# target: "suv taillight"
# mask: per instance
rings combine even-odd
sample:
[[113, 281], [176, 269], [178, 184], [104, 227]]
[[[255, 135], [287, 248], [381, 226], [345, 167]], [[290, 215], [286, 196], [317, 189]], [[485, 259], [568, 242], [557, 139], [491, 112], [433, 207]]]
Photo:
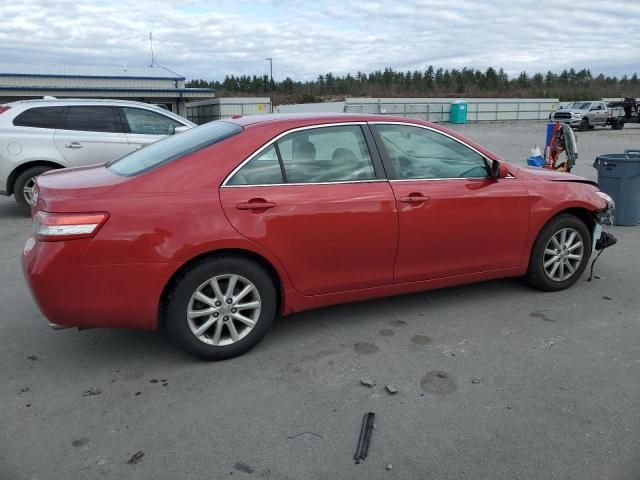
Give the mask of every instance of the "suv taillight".
[[0, 114], [1, 114], [10, 109], [11, 107], [7, 105], [0, 105]]
[[68, 240], [93, 237], [104, 224], [107, 220], [109, 215], [105, 212], [79, 213], [53, 213], [40, 211], [35, 214], [34, 219], [35, 237], [40, 241], [53, 241]]

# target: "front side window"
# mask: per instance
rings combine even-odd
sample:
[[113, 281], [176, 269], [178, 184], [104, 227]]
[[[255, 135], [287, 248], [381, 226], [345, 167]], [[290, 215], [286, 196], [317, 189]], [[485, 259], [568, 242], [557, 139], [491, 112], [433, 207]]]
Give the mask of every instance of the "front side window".
[[169, 135], [174, 133], [176, 127], [182, 126], [182, 124], [175, 120], [155, 112], [138, 108], [132, 108], [124, 107], [122, 109], [126, 123], [128, 133], [136, 134], [159, 135]]
[[177, 135], [173, 135], [148, 145], [114, 161], [108, 163], [107, 167], [116, 174], [128, 176], [136, 175], [224, 140], [243, 131], [241, 126], [222, 121], [216, 121], [189, 130]]
[[[361, 127], [357, 125], [312, 128], [293, 132], [281, 138], [272, 146], [259, 156], [254, 158], [245, 165], [228, 181], [228, 185], [252, 185], [282, 183], [320, 183], [343, 182], [372, 180], [376, 178], [372, 160]], [[276, 161], [281, 161], [280, 167], [284, 172], [284, 176], [277, 174]], [[266, 170], [268, 161], [271, 181], [267, 181]]]
[[376, 128], [381, 137], [394, 168], [397, 179], [435, 179], [458, 178], [478, 178], [487, 177], [489, 173], [484, 157], [461, 143], [447, 136], [432, 130], [412, 126], [392, 124], [378, 124]]
[[35, 107], [24, 111], [14, 118], [13, 123], [16, 126], [33, 127], [37, 128], [56, 129], [62, 116], [65, 107]]
[[123, 133], [121, 124], [114, 108], [105, 106], [72, 106], [68, 108], [65, 120], [61, 128], [68, 130], [95, 132]]

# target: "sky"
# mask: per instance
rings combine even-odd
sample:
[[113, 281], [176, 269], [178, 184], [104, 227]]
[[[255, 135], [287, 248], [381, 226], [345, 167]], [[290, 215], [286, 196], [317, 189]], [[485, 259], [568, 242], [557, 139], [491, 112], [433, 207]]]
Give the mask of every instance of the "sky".
[[270, 71], [266, 57], [272, 57], [274, 79], [309, 80], [327, 72], [338, 74], [368, 72], [387, 67], [402, 70], [424, 70], [431, 64], [436, 68], [503, 68], [512, 77], [525, 70], [529, 73], [588, 68], [593, 74], [618, 75], [640, 73], [640, 0], [583, 0], [579, 2], [551, 0], [406, 0], [394, 2], [355, 0], [298, 0], [216, 1], [179, 0], [160, 2], [145, 0], [64, 1], [44, 0], [9, 0], [0, 5], [0, 62], [146, 66], [150, 64], [149, 32], [153, 32], [156, 62], [190, 79], [222, 80], [227, 75], [262, 75]]

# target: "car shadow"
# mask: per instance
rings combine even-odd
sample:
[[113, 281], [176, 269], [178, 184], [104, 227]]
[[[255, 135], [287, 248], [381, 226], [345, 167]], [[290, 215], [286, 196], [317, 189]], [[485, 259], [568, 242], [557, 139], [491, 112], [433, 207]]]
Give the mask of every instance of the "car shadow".
[[[524, 294], [538, 295], [543, 294], [525, 285], [517, 279], [502, 279], [473, 284], [325, 307], [277, 318], [267, 336], [255, 347], [243, 356], [254, 357], [254, 361], [265, 356], [272, 357], [293, 343], [313, 344], [323, 337], [323, 332], [344, 332], [346, 341], [356, 340], [353, 336], [353, 327], [364, 331], [379, 328], [381, 318], [390, 325], [407, 325], [406, 320], [425, 313], [424, 321], [442, 322], [440, 312], [462, 304], [468, 307], [486, 298], [501, 298], [518, 297]], [[74, 340], [74, 354], [63, 361], [76, 362], [78, 357], [89, 358], [94, 362], [110, 364], [114, 361], [141, 365], [151, 362], [155, 365], [198, 364], [202, 362], [179, 350], [171, 341], [166, 332], [161, 330], [157, 332], [120, 329], [95, 329], [80, 332], [80, 336]]]
[[20, 219], [29, 218], [30, 212], [23, 210], [15, 201], [12, 197], [6, 197], [0, 199], [0, 217], [8, 219]]

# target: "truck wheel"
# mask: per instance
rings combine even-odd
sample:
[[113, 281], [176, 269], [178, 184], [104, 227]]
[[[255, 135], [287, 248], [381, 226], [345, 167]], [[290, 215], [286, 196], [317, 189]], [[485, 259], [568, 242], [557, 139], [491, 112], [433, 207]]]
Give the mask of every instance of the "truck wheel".
[[583, 131], [589, 128], [589, 122], [587, 118], [583, 118], [580, 123], [578, 127], [579, 132], [580, 131]]
[[618, 130], [622, 130], [623, 129], [625, 124], [625, 120], [624, 118], [620, 118], [618, 121]]

